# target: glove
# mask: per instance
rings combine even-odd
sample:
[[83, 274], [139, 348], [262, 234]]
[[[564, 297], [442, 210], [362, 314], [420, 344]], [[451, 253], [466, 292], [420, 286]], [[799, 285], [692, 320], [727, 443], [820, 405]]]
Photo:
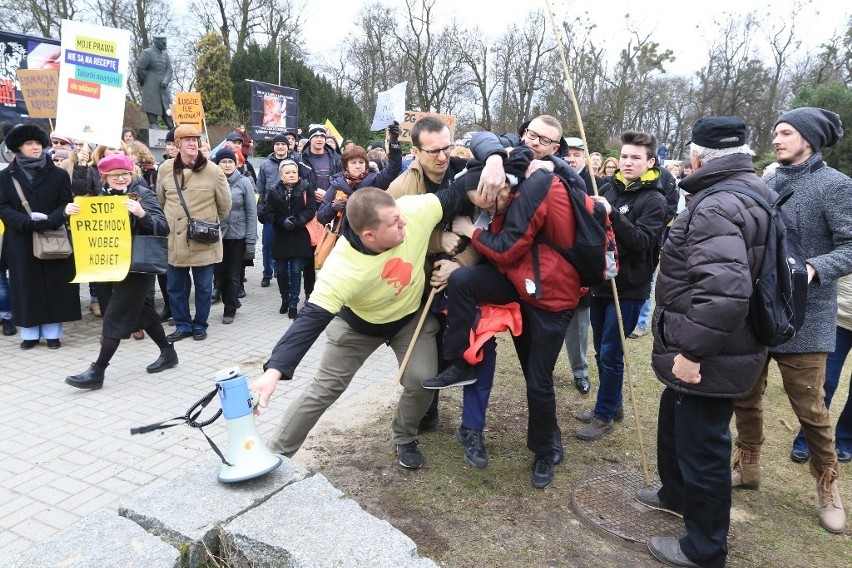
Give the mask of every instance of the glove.
[[292, 216], [287, 218], [283, 221], [283, 226], [286, 231], [291, 231], [296, 230], [297, 226]]
[[244, 254], [242, 260], [246, 261], [250, 261], [255, 259], [256, 251], [256, 246], [253, 242], [252, 244], [246, 244], [246, 249]]
[[387, 128], [389, 139], [389, 143], [394, 144], [399, 143], [399, 137], [401, 133], [401, 129], [398, 122], [394, 121], [394, 123]]
[[39, 212], [32, 212], [30, 216], [32, 220], [37, 221], [44, 220], [48, 218], [46, 214]]
[[[52, 222], [48, 219], [43, 219], [41, 220], [31, 220], [27, 222], [25, 226], [34, 232], [42, 232], [54, 229]], [[31, 227], [29, 227], [29, 223], [33, 223]]]
[[341, 199], [334, 201], [331, 207], [332, 211], [337, 212], [341, 212], [345, 210], [346, 205], [346, 201], [342, 199]]

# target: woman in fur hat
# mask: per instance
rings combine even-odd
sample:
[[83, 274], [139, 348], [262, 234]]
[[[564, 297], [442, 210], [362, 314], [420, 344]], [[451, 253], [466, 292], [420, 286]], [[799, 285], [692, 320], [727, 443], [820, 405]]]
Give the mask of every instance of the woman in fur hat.
[[[138, 329], [144, 329], [160, 349], [159, 358], [145, 369], [150, 373], [156, 373], [178, 365], [178, 359], [174, 346], [168, 341], [152, 298], [148, 293], [153, 286], [154, 274], [128, 273], [122, 281], [96, 284], [103, 312], [103, 324], [100, 350], [97, 360], [83, 373], [67, 377], [64, 382], [77, 388], [91, 390], [100, 389], [103, 384], [105, 370], [119, 346], [121, 339], [127, 339]], [[122, 154], [114, 154], [99, 160], [98, 165], [103, 187], [97, 195], [127, 196], [121, 203], [127, 209], [132, 233], [168, 235], [169, 228], [156, 194], [133, 177], [134, 165], [130, 158]], [[65, 208], [65, 212], [69, 217], [80, 213], [80, 206], [70, 202]]]
[[[21, 348], [26, 350], [35, 347], [43, 336], [49, 349], [59, 349], [63, 328], [62, 322], [81, 320], [79, 284], [71, 284], [75, 274], [74, 258], [44, 260], [36, 258], [33, 253], [33, 233], [57, 229], [66, 223], [65, 206], [73, 200], [68, 173], [54, 165], [47, 151], [52, 144], [46, 133], [33, 124], [19, 124], [9, 131], [5, 139], [6, 147], [14, 153], [15, 159], [0, 175], [0, 217], [5, 225], [1, 263], [8, 267], [13, 317], [21, 332]], [[33, 214], [27, 212], [15, 186], [16, 181]]]

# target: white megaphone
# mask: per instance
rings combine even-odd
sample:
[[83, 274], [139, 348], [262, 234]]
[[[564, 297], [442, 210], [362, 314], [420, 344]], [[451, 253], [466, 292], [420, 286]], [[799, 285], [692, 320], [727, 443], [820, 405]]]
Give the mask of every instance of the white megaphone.
[[227, 456], [227, 464], [224, 464], [218, 476], [218, 480], [223, 483], [235, 483], [263, 476], [280, 466], [282, 459], [268, 450], [262, 441], [256, 429], [253, 413], [254, 402], [248, 388], [247, 380], [238, 367], [233, 367], [219, 372], [216, 377], [217, 389], [224, 417], [227, 422], [229, 445]]

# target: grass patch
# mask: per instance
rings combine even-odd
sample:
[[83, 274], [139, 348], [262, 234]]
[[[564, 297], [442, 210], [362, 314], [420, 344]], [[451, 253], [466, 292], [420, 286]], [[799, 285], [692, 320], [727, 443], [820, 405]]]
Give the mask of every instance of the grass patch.
[[[426, 461], [422, 471], [407, 471], [398, 466], [387, 435], [392, 410], [385, 411], [372, 423], [332, 436], [333, 443], [321, 442], [327, 450], [317, 461], [317, 470], [371, 513], [392, 523], [418, 543], [419, 552], [444, 566], [461, 567], [574, 566], [579, 567], [658, 566], [648, 553], [634, 550], [596, 534], [572, 511], [572, 491], [577, 482], [592, 472], [614, 467], [626, 469], [640, 465], [640, 453], [627, 384], [624, 391], [625, 419], [611, 436], [597, 442], [581, 442], [573, 436], [580, 425], [572, 413], [593, 406], [597, 383], [596, 370], [592, 359], [592, 393], [583, 397], [574, 388], [564, 351], [555, 370], [558, 417], [565, 449], [565, 461], [557, 467], [553, 484], [544, 491], [530, 487], [532, 456], [526, 448], [527, 413], [524, 380], [510, 340], [500, 336], [497, 373], [487, 417], [486, 446], [491, 460], [485, 470], [476, 470], [463, 462], [461, 445], [453, 438], [460, 421], [461, 389], [444, 390], [441, 396], [441, 422], [438, 428], [421, 436], [420, 445]], [[849, 535], [830, 535], [818, 525], [815, 483], [806, 466], [792, 463], [788, 456], [793, 435], [780, 422], [798, 425], [774, 367], [764, 401], [766, 442], [763, 454], [763, 478], [760, 491], [734, 491], [728, 565], [732, 567], [769, 566], [773, 567], [852, 566], [852, 540]], [[650, 366], [651, 335], [628, 343], [638, 411], [651, 474], [656, 475], [656, 417], [661, 386]], [[840, 476], [841, 495], [852, 504], [852, 483], [849, 476]], [[840, 387], [835, 409], [842, 408], [846, 388]]]

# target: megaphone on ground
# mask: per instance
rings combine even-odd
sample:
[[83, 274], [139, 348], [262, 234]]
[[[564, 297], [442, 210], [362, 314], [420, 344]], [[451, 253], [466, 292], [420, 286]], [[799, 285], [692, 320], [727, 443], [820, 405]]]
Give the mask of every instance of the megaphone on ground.
[[267, 449], [256, 429], [253, 413], [254, 402], [248, 388], [247, 380], [238, 367], [222, 370], [216, 377], [217, 391], [228, 430], [229, 446], [226, 459], [218, 476], [218, 480], [223, 483], [234, 483], [260, 477], [272, 471], [281, 465], [282, 459]]

